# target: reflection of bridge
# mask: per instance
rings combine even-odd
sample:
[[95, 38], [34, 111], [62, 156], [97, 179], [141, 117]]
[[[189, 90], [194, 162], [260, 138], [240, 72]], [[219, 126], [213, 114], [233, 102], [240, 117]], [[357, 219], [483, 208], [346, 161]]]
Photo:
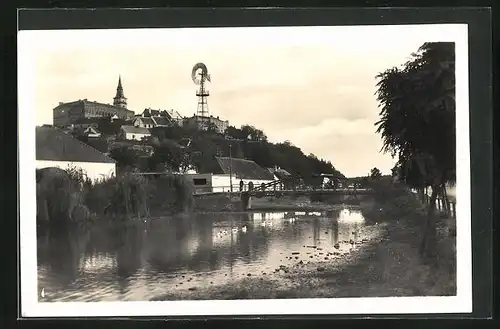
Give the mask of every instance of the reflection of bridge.
[[259, 198], [264, 197], [272, 196], [276, 197], [287, 196], [299, 196], [322, 195], [371, 195], [374, 191], [370, 189], [349, 189], [345, 188], [331, 189], [290, 189], [268, 190], [255, 189], [248, 191], [229, 192], [229, 186], [228, 191], [222, 192], [204, 192], [196, 193], [195, 196], [210, 195], [241, 195], [245, 194]]
[[261, 191], [255, 190], [248, 192], [242, 192], [247, 193], [252, 196], [260, 197], [269, 196], [276, 196], [276, 197], [292, 195], [292, 196], [315, 195], [367, 195], [372, 194], [373, 191], [370, 189], [350, 189], [341, 188], [337, 189], [303, 189], [281, 190], [267, 190]]

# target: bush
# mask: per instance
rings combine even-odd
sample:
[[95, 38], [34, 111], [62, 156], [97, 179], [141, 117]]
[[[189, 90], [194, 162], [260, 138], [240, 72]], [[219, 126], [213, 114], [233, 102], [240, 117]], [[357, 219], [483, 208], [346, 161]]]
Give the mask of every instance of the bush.
[[374, 194], [373, 196], [376, 206], [374, 209], [368, 209], [364, 211], [366, 217], [373, 221], [380, 221], [388, 219], [399, 219], [407, 216], [414, 215], [416, 210], [422, 208], [422, 205], [419, 201], [417, 196], [409, 190], [410, 189], [403, 184], [399, 183], [393, 183], [392, 180], [386, 179], [382, 179], [378, 180], [371, 180], [367, 183], [367, 187], [373, 189]]
[[150, 182], [150, 189], [148, 198], [151, 204], [151, 208], [156, 212], [162, 213], [167, 212], [185, 212], [191, 210], [193, 207], [194, 202], [193, 195], [194, 187], [190, 181], [181, 175], [175, 175], [163, 175], [157, 178], [153, 178]]
[[403, 197], [413, 197], [413, 195], [409, 189], [404, 185], [400, 183], [395, 183], [388, 179], [382, 179], [378, 180], [371, 180], [366, 183], [367, 188], [373, 189], [375, 201], [383, 204], [388, 202], [392, 203], [396, 199]]
[[98, 182], [90, 187], [86, 192], [85, 202], [91, 211], [100, 215], [132, 215], [142, 217], [149, 215], [148, 198], [150, 187], [147, 180], [144, 176], [135, 174], [134, 172], [126, 172], [118, 176]]
[[82, 171], [72, 168], [65, 170], [54, 168], [48, 168], [44, 170], [37, 171], [37, 217], [40, 223], [49, 223], [59, 225], [74, 222], [84, 222], [92, 220], [93, 215], [124, 219], [130, 216], [147, 217], [153, 211], [158, 214], [182, 212], [189, 211], [193, 206], [193, 186], [184, 176], [177, 175], [161, 176], [150, 179], [135, 172], [125, 172], [117, 176], [91, 183]]
[[84, 222], [91, 219], [87, 208], [83, 206], [82, 190], [87, 180], [86, 176], [82, 170], [78, 170], [70, 167], [66, 170], [55, 168], [47, 168], [36, 170], [37, 184], [37, 216], [38, 224], [49, 224], [56, 227], [61, 227], [73, 222]]

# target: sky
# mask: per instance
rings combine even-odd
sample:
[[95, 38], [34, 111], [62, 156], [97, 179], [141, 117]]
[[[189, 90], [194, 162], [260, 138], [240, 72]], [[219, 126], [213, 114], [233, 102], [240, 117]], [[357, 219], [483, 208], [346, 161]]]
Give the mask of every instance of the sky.
[[230, 125], [238, 127], [244, 124], [250, 124], [264, 131], [271, 142], [289, 141], [307, 154], [311, 153], [332, 163], [339, 171], [349, 177], [366, 175], [375, 166], [388, 175], [395, 162], [389, 155], [380, 152], [382, 144], [374, 123], [378, 120], [379, 110], [376, 98], [376, 75], [392, 67], [404, 64], [425, 41], [453, 41], [453, 25], [401, 25], [396, 26], [223, 28], [177, 29], [90, 30], [20, 31], [18, 41], [25, 57], [31, 61], [32, 93], [34, 108], [37, 125], [52, 123], [52, 109], [62, 102], [69, 102], [81, 99], [112, 104], [120, 74], [125, 95], [128, 99], [128, 108], [140, 114], [147, 106], [156, 109], [174, 109], [184, 116], [192, 116], [197, 110], [196, 86], [191, 79], [191, 68], [198, 62], [205, 62], [212, 80], [207, 86], [211, 94], [208, 100], [210, 114], [229, 121]]

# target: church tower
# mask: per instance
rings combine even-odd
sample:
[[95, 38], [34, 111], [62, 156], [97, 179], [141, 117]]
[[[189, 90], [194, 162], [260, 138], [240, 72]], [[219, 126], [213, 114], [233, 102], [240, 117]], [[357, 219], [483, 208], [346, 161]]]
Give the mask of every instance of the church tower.
[[122, 86], [121, 81], [121, 76], [119, 76], [119, 78], [116, 95], [114, 98], [114, 100], [113, 105], [118, 107], [127, 108], [127, 99], [124, 95]]

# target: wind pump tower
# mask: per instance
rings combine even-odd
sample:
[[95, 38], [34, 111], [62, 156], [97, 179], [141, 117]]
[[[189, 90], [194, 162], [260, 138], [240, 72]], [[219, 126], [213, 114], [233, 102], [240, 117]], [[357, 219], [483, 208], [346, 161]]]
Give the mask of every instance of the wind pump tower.
[[195, 84], [200, 86], [196, 93], [198, 97], [197, 115], [199, 118], [199, 120], [203, 120], [203, 118], [209, 116], [209, 111], [207, 102], [207, 98], [209, 95], [209, 91], [205, 89], [205, 85], [206, 81], [211, 82], [210, 74], [209, 76], [206, 65], [200, 62], [200, 63], [195, 64], [192, 70], [192, 79]]

